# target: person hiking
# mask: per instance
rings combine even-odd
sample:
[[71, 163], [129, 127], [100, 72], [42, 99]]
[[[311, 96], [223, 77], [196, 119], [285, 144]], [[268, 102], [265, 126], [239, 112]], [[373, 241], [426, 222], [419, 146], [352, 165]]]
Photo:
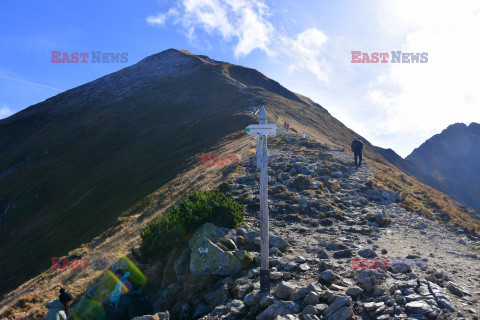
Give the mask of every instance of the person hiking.
[[116, 306], [119, 302], [120, 296], [124, 293], [133, 290], [132, 285], [128, 280], [129, 275], [130, 277], [130, 272], [125, 272], [121, 269], [117, 269], [115, 272], [115, 275], [119, 280], [116, 285], [114, 289], [110, 294], [109, 297], [110, 297], [110, 301]]
[[106, 315], [101, 320], [128, 320], [138, 316], [149, 314], [153, 313], [153, 308], [150, 302], [145, 298], [140, 289], [136, 291], [123, 292], [120, 296], [118, 302], [115, 306], [108, 296], [108, 291], [103, 291], [100, 298], [100, 303]]
[[44, 320], [67, 320], [67, 312], [72, 302], [73, 297], [70, 293], [66, 292], [64, 288], [60, 288], [60, 294], [58, 299], [52, 300], [46, 303], [45, 306], [49, 310], [45, 316]]
[[[357, 138], [357, 139], [353, 141], [351, 145], [351, 149], [354, 154], [355, 162], [356, 169], [358, 169], [360, 166], [361, 168], [362, 160], [362, 154], [363, 144], [360, 140], [360, 138]], [[358, 163], [357, 161], [358, 158]]]

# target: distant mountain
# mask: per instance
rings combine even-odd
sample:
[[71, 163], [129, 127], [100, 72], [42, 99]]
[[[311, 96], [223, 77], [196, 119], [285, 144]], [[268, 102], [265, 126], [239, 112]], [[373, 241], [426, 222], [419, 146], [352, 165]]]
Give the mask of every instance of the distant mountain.
[[[347, 148], [357, 134], [332, 117], [323, 107], [307, 98], [292, 92], [255, 70], [195, 55], [187, 51], [170, 49], [146, 58], [136, 64], [65, 92], [30, 107], [0, 121], [0, 257], [0, 294], [50, 266], [51, 258], [65, 255], [67, 251], [86, 243], [112, 226], [120, 215], [179, 174], [192, 167], [202, 152], [207, 152], [226, 139], [232, 140], [246, 136], [242, 129], [258, 120], [252, 117], [260, 105], [265, 105], [270, 119], [279, 123], [289, 120], [292, 128], [308, 135], [314, 135], [320, 140]], [[365, 151], [373, 158], [381, 158], [367, 142]]]
[[405, 173], [415, 177], [420, 181], [437, 189], [439, 189], [439, 181], [438, 181], [420, 168], [413, 162], [406, 159], [404, 159], [393, 150], [391, 149], [386, 149], [379, 147], [375, 147], [378, 152], [389, 162], [397, 167]]
[[[480, 124], [476, 123], [472, 123], [468, 126], [462, 123], [458, 123], [450, 126], [438, 134], [429, 139], [419, 147], [414, 150], [406, 159], [409, 162], [414, 164], [433, 179], [429, 184], [460, 202], [472, 208], [478, 213], [480, 213]], [[414, 175], [420, 178], [421, 180], [421, 175]]]

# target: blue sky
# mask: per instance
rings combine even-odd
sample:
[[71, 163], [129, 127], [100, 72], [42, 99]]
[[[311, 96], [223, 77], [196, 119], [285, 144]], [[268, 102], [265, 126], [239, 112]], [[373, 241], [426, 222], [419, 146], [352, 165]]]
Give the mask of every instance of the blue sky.
[[[0, 8], [0, 119], [59, 93], [135, 63], [147, 56], [169, 48], [186, 49], [195, 53], [257, 69], [293, 91], [306, 95], [322, 105], [341, 121], [377, 145], [392, 148], [404, 157], [426, 139], [454, 122], [480, 122], [480, 59], [476, 56], [480, 49], [480, 3], [476, 1], [428, 1], [394, 0], [336, 1], [200, 0], [160, 1], [131, 0], [67, 2], [47, 6], [44, 1], [31, 0], [27, 2], [3, 1]], [[353, 50], [371, 53], [397, 51], [417, 53], [428, 52], [428, 63], [418, 64], [351, 64]], [[128, 63], [51, 64], [51, 51], [72, 52], [128, 52]]]

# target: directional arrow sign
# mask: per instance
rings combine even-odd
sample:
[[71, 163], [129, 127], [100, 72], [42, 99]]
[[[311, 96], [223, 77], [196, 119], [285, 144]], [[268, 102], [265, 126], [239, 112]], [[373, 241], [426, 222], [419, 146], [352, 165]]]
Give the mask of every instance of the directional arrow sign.
[[245, 128], [244, 131], [251, 135], [276, 135], [276, 125], [274, 124], [252, 124]]

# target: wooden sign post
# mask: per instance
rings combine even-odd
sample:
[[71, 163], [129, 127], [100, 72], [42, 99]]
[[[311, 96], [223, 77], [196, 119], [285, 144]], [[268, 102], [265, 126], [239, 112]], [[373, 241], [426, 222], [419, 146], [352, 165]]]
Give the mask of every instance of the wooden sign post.
[[268, 169], [267, 139], [267, 135], [276, 135], [276, 128], [275, 124], [267, 124], [266, 112], [263, 106], [262, 107], [259, 114], [259, 125], [251, 125], [244, 130], [251, 135], [257, 135], [257, 168], [260, 168], [260, 187], [259, 191], [260, 203], [260, 216], [261, 238], [260, 249], [261, 257], [260, 280], [260, 291], [268, 293], [270, 292], [270, 280], [269, 257], [269, 223], [268, 200], [268, 179], [267, 175]]

